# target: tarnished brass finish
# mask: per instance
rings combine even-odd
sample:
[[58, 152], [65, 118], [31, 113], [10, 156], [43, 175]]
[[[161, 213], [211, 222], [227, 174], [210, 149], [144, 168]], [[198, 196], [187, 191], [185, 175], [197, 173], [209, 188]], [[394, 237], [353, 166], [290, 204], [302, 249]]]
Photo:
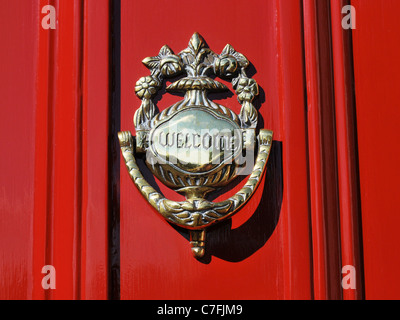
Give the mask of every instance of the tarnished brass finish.
[[[142, 62], [151, 70], [151, 76], [142, 77], [136, 84], [135, 91], [143, 103], [134, 115], [134, 123], [136, 130], [136, 139], [127, 131], [119, 133], [119, 137], [122, 153], [131, 178], [146, 200], [168, 221], [190, 230], [190, 240], [194, 256], [200, 259], [205, 253], [205, 229], [209, 226], [233, 215], [249, 200], [260, 182], [264, 173], [272, 142], [272, 131], [262, 129], [256, 139], [257, 112], [252, 102], [258, 92], [258, 86], [254, 79], [248, 78], [244, 70], [249, 63], [245, 56], [237, 52], [228, 44], [219, 55], [207, 48], [204, 39], [196, 32], [189, 41], [189, 46], [176, 56], [168, 46], [162, 47], [158, 56], [145, 58]], [[241, 173], [251, 162], [258, 141], [258, 153], [248, 180], [240, 191], [225, 201], [211, 202], [206, 199], [207, 194], [227, 185]], [[209, 73], [231, 80], [242, 107], [239, 116], [229, 109], [210, 100], [207, 96], [207, 92], [228, 90], [225, 85], [209, 77]], [[186, 200], [181, 202], [169, 200], [157, 191], [145, 180], [138, 167], [135, 158], [135, 154], [145, 154], [147, 167], [165, 185], [186, 196]], [[185, 98], [157, 114], [153, 99], [165, 78], [177, 76], [184, 71], [187, 75], [167, 87], [168, 91], [185, 91]]]

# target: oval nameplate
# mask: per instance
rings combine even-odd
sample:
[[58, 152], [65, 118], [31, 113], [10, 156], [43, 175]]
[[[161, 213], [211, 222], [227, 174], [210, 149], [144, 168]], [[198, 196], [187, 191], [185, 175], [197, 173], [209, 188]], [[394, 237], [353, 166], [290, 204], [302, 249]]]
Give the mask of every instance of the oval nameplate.
[[186, 173], [210, 173], [214, 170], [223, 165], [230, 164], [241, 153], [242, 147], [242, 131], [236, 123], [227, 117], [222, 117], [214, 112], [202, 106], [196, 106], [182, 110], [159, 124], [150, 132], [149, 142], [149, 146], [156, 160], [161, 163], [166, 164]]

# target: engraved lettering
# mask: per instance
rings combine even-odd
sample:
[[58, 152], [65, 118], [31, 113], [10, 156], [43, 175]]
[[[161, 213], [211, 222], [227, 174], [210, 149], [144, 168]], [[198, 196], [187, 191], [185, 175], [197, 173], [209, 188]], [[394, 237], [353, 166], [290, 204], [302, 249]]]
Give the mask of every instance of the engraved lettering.
[[169, 131], [166, 135], [167, 137], [167, 141], [168, 141], [167, 145], [170, 147], [174, 146], [175, 142], [175, 137], [176, 133], [174, 132], [173, 131], [172, 136], [170, 139], [169, 137], [171, 133]]
[[190, 135], [188, 132], [185, 136], [185, 148], [190, 148], [192, 147], [192, 143], [191, 142], [189, 146], [188, 143], [190, 140]]
[[202, 144], [203, 148], [208, 149], [212, 146], [212, 139], [211, 135], [207, 132], [207, 133], [203, 135], [202, 142]]
[[176, 140], [177, 146], [176, 144], [177, 148], [183, 148], [184, 146], [184, 141], [182, 135], [184, 135], [180, 132], [178, 133], [177, 134], [177, 142]]
[[197, 137], [200, 141], [201, 136], [197, 133], [196, 133], [194, 134], [193, 135], [193, 144], [194, 148], [199, 148], [201, 144], [199, 140], [197, 143], [195, 142]]

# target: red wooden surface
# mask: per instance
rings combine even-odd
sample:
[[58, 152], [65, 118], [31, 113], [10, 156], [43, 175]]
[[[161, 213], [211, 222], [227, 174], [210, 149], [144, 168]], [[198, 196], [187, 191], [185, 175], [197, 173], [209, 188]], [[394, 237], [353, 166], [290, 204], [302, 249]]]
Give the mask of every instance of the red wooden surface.
[[400, 30], [400, 25], [397, 13], [400, 9], [400, 3], [395, 0], [376, 1], [366, 0], [353, 0], [352, 4], [356, 10], [356, 28], [353, 32], [354, 69], [357, 118], [360, 186], [362, 221], [363, 245], [365, 284], [365, 294], [367, 299], [400, 299], [399, 289], [400, 279], [398, 272], [400, 265], [400, 259], [398, 226], [400, 222], [399, 206], [400, 190], [398, 184], [400, 177], [399, 163], [400, 159], [400, 152], [398, 147], [400, 115], [399, 109], [400, 103], [400, 66], [398, 55], [400, 48], [399, 38]]
[[[0, 299], [28, 299], [32, 297], [32, 288], [33, 224], [34, 200], [35, 126], [35, 107], [36, 93], [34, 84], [36, 80], [36, 55], [39, 17], [35, 12], [39, 12], [39, 4], [19, 0], [11, 2], [7, 1], [0, 1], [0, 38], [2, 45], [0, 52], [0, 89], [1, 93], [0, 112], [0, 138], [2, 151], [0, 177]], [[15, 12], [19, 12], [20, 20], [15, 19]]]
[[[10, 299], [52, 299], [107, 298], [107, 255], [107, 184], [108, 166], [107, 161], [108, 127], [108, 1], [40, 1], [1, 1], [1, 36], [6, 49], [1, 50], [2, 76], [2, 133], [1, 140], [7, 155], [1, 159], [2, 171], [1, 232], [2, 271], [0, 297]], [[42, 7], [48, 3], [56, 8], [57, 22], [55, 31], [42, 29]], [[44, 276], [41, 272], [44, 265], [53, 265], [56, 270], [56, 290], [44, 290], [40, 284]]]
[[354, 77], [353, 79], [351, 36], [351, 30], [344, 30], [342, 27], [342, 7], [349, 4], [349, 1], [335, 0], [331, 0], [331, 17], [333, 52], [333, 60], [335, 95], [336, 126], [337, 140], [338, 178], [340, 214], [341, 256], [341, 265], [344, 266], [350, 265], [356, 267], [356, 283], [355, 289], [351, 288], [343, 290], [343, 298], [347, 300], [359, 299], [363, 298], [363, 269], [361, 253], [362, 253], [360, 210], [358, 195], [358, 179], [357, 170], [358, 166], [355, 113], [355, 104], [353, 86]]
[[313, 255], [313, 271], [314, 299], [341, 299], [341, 279], [340, 268], [338, 207], [337, 200], [337, 186], [335, 130], [334, 123], [335, 119], [333, 95], [333, 77], [331, 67], [331, 51], [329, 13], [329, 1], [303, 0], [304, 22], [304, 41], [307, 90], [307, 106], [309, 163], [309, 177]]
[[84, 39], [82, 105], [82, 227], [81, 264], [81, 299], [107, 299], [109, 287], [108, 275], [109, 268], [108, 258], [109, 254], [108, 241], [108, 165], [109, 105], [109, 82], [110, 77], [109, 62], [110, 14], [109, 0], [101, 0], [91, 1], [85, 0], [84, 5]]
[[[148, 70], [140, 64], [143, 58], [157, 54], [162, 45], [168, 44], [176, 53], [186, 47], [192, 34], [197, 31], [202, 35], [213, 50], [221, 51], [228, 42], [238, 51], [244, 53], [253, 64], [256, 71], [254, 77], [262, 88], [260, 113], [264, 127], [274, 130], [274, 145], [265, 181], [262, 203], [253, 203], [246, 207], [233, 218], [232, 225], [228, 222], [209, 232], [211, 258], [205, 264], [191, 257], [188, 240], [159, 217], [142, 198], [129, 178], [125, 165], [121, 161], [121, 299], [280, 299], [301, 298], [308, 299], [312, 297], [312, 275], [308, 202], [306, 140], [302, 47], [302, 28], [301, 1], [254, 1], [250, 4], [239, 1], [220, 2], [204, 1], [200, 7], [196, 2], [172, 1], [162, 6], [158, 0], [145, 2], [122, 0], [121, 5], [122, 16], [121, 59], [121, 100], [121, 129], [134, 131], [132, 117], [140, 102], [134, 95], [134, 85], [141, 76], [148, 74]], [[165, 94], [157, 107], [161, 110], [182, 98]], [[239, 105], [234, 97], [218, 100], [239, 113]], [[171, 199], [180, 198], [160, 185], [160, 189]]]
[[49, 182], [51, 190], [49, 195], [48, 220], [49, 228], [47, 232], [48, 246], [47, 264], [51, 264], [56, 268], [57, 286], [60, 290], [48, 291], [50, 298], [58, 299], [79, 298], [80, 270], [80, 250], [81, 232], [80, 228], [81, 210], [81, 184], [82, 170], [81, 166], [82, 148], [81, 132], [82, 128], [82, 103], [81, 99], [82, 71], [80, 67], [82, 59], [82, 7], [82, 1], [76, 1], [70, 2], [60, 1], [56, 4], [56, 11], [58, 15], [58, 24], [53, 44], [54, 48], [53, 54], [54, 64], [49, 67], [52, 73], [52, 95], [50, 103], [50, 142], [48, 147], [51, 148], [49, 163]]

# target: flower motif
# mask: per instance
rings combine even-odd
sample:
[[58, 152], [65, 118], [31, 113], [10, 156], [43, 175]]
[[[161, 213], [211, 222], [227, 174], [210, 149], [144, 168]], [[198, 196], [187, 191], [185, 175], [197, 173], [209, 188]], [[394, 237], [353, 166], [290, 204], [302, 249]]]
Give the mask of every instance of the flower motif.
[[160, 60], [160, 66], [161, 72], [163, 76], [168, 77], [173, 76], [179, 74], [182, 70], [182, 65], [181, 58], [178, 56], [174, 55], [170, 55]]
[[227, 77], [231, 77], [235, 74], [239, 67], [243, 68], [247, 67], [249, 63], [246, 57], [242, 54], [236, 51], [231, 45], [227, 44], [217, 59], [215, 59], [214, 68], [214, 72], [218, 75]]
[[149, 57], [145, 58], [142, 62], [145, 66], [152, 70], [152, 75], [154, 71], [161, 72], [161, 74], [166, 77], [170, 77], [174, 76], [178, 74], [182, 71], [183, 67], [182, 61], [180, 57], [176, 55], [174, 55], [172, 50], [165, 44], [161, 49], [158, 55], [154, 57]]
[[240, 77], [237, 82], [236, 89], [236, 93], [240, 102], [244, 101], [248, 101], [251, 102], [254, 98], [256, 96], [259, 94], [259, 91], [257, 83], [254, 79], [242, 77]]
[[228, 77], [232, 76], [236, 72], [238, 67], [238, 63], [236, 59], [232, 56], [227, 55], [219, 57], [215, 60], [214, 69], [215, 73], [219, 75]]
[[160, 86], [159, 82], [151, 76], [147, 76], [139, 79], [136, 84], [135, 88], [135, 92], [137, 96], [141, 99], [145, 98], [146, 99], [150, 99], [157, 91], [157, 90]]

